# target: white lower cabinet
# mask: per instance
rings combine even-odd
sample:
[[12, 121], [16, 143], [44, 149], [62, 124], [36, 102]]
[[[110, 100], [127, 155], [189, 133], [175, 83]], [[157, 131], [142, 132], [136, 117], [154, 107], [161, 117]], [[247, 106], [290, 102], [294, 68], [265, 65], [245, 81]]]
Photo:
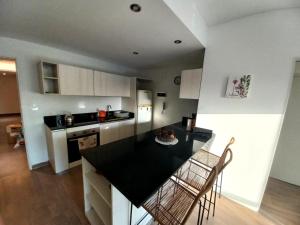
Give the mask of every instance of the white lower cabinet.
[[45, 126], [46, 133], [46, 137], [48, 149], [48, 153], [49, 161], [51, 165], [55, 172], [55, 173], [59, 173], [69, 169], [68, 155], [67, 142], [66, 131], [65, 129], [57, 130], [52, 130]]
[[102, 145], [129, 137], [134, 135], [134, 130], [135, 120], [134, 118], [128, 120], [112, 122], [108, 123], [100, 124], [100, 145]]
[[100, 124], [100, 145], [102, 145], [119, 140], [119, 122], [112, 122], [110, 123]]
[[134, 129], [135, 123], [135, 119], [129, 119], [131, 120], [120, 121], [119, 124], [119, 139], [124, 139], [129, 137], [134, 136]]
[[[48, 152], [49, 161], [55, 173], [60, 173], [70, 168], [68, 157], [67, 136], [67, 131], [70, 132], [78, 131], [79, 127], [57, 130], [51, 130], [45, 125], [46, 136]], [[127, 120], [112, 122], [108, 123], [100, 124], [100, 145], [102, 145], [122, 139], [127, 138], [134, 135], [135, 123], [135, 118]], [[91, 128], [98, 127], [98, 125], [88, 125], [86, 129]]]
[[[84, 158], [82, 158], [83, 181], [84, 189], [84, 205], [85, 213], [88, 219], [92, 225], [129, 225], [130, 219], [130, 208], [131, 204], [125, 196], [121, 193], [112, 185], [108, 182], [106, 178], [96, 172], [96, 169]], [[132, 224], [135, 224], [145, 215], [146, 211], [141, 207], [139, 208], [133, 207], [132, 216]], [[151, 220], [151, 216], [147, 216], [140, 224], [145, 225]]]

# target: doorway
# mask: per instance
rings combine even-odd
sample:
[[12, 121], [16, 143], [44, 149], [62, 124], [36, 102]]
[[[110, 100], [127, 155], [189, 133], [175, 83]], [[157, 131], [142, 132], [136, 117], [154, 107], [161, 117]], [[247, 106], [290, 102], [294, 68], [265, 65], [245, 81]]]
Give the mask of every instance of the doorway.
[[22, 117], [20, 105], [18, 82], [17, 76], [16, 63], [15, 59], [4, 58], [0, 58], [0, 179], [14, 174], [19, 172], [28, 171], [28, 166], [23, 132], [22, 123]]
[[295, 71], [291, 91], [279, 140], [268, 183], [262, 203], [261, 210], [262, 213], [279, 224], [288, 224], [293, 225], [299, 224], [300, 218], [300, 61], [295, 63]]

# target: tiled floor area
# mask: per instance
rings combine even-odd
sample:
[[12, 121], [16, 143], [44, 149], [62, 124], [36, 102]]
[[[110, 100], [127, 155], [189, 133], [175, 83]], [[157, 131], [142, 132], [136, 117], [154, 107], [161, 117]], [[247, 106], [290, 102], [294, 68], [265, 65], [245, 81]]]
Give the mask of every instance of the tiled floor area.
[[[60, 176], [54, 175], [49, 165], [30, 172], [27, 167], [26, 155], [24, 149], [13, 150], [9, 145], [1, 144], [0, 150], [0, 225], [89, 225], [83, 211], [83, 196], [81, 166], [72, 169], [67, 173]], [[211, 225], [274, 225], [283, 223], [274, 223], [268, 219], [274, 211], [270, 211], [268, 216], [265, 216], [266, 209], [263, 213], [256, 213], [229, 200], [224, 197], [218, 201], [216, 216], [208, 221], [204, 220], [204, 224]], [[195, 225], [197, 217], [197, 209], [195, 209], [193, 214], [187, 224], [190, 225]], [[285, 223], [291, 225], [296, 223]]]

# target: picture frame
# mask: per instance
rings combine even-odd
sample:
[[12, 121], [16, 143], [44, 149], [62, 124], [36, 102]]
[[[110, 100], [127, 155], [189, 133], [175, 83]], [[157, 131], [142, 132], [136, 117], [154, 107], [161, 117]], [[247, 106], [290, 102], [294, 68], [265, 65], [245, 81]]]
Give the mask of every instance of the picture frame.
[[225, 97], [230, 98], [234, 98], [243, 99], [248, 98], [251, 84], [253, 77], [252, 75], [244, 75], [240, 76], [230, 76], [228, 79], [227, 87]]

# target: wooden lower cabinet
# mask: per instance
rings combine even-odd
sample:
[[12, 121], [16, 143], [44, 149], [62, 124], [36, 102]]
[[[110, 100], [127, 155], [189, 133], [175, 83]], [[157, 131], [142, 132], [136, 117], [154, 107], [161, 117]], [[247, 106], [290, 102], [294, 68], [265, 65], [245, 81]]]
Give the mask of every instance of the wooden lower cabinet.
[[[84, 191], [84, 205], [85, 213], [88, 219], [92, 225], [129, 225], [130, 215], [130, 208], [131, 204], [126, 197], [113, 186], [109, 182], [105, 177], [97, 173], [95, 168], [84, 158], [82, 158], [82, 168]], [[135, 224], [145, 215], [146, 211], [142, 207], [138, 208], [133, 206], [132, 217], [132, 224]], [[140, 224], [145, 225], [151, 220], [151, 216], [147, 216]]]

